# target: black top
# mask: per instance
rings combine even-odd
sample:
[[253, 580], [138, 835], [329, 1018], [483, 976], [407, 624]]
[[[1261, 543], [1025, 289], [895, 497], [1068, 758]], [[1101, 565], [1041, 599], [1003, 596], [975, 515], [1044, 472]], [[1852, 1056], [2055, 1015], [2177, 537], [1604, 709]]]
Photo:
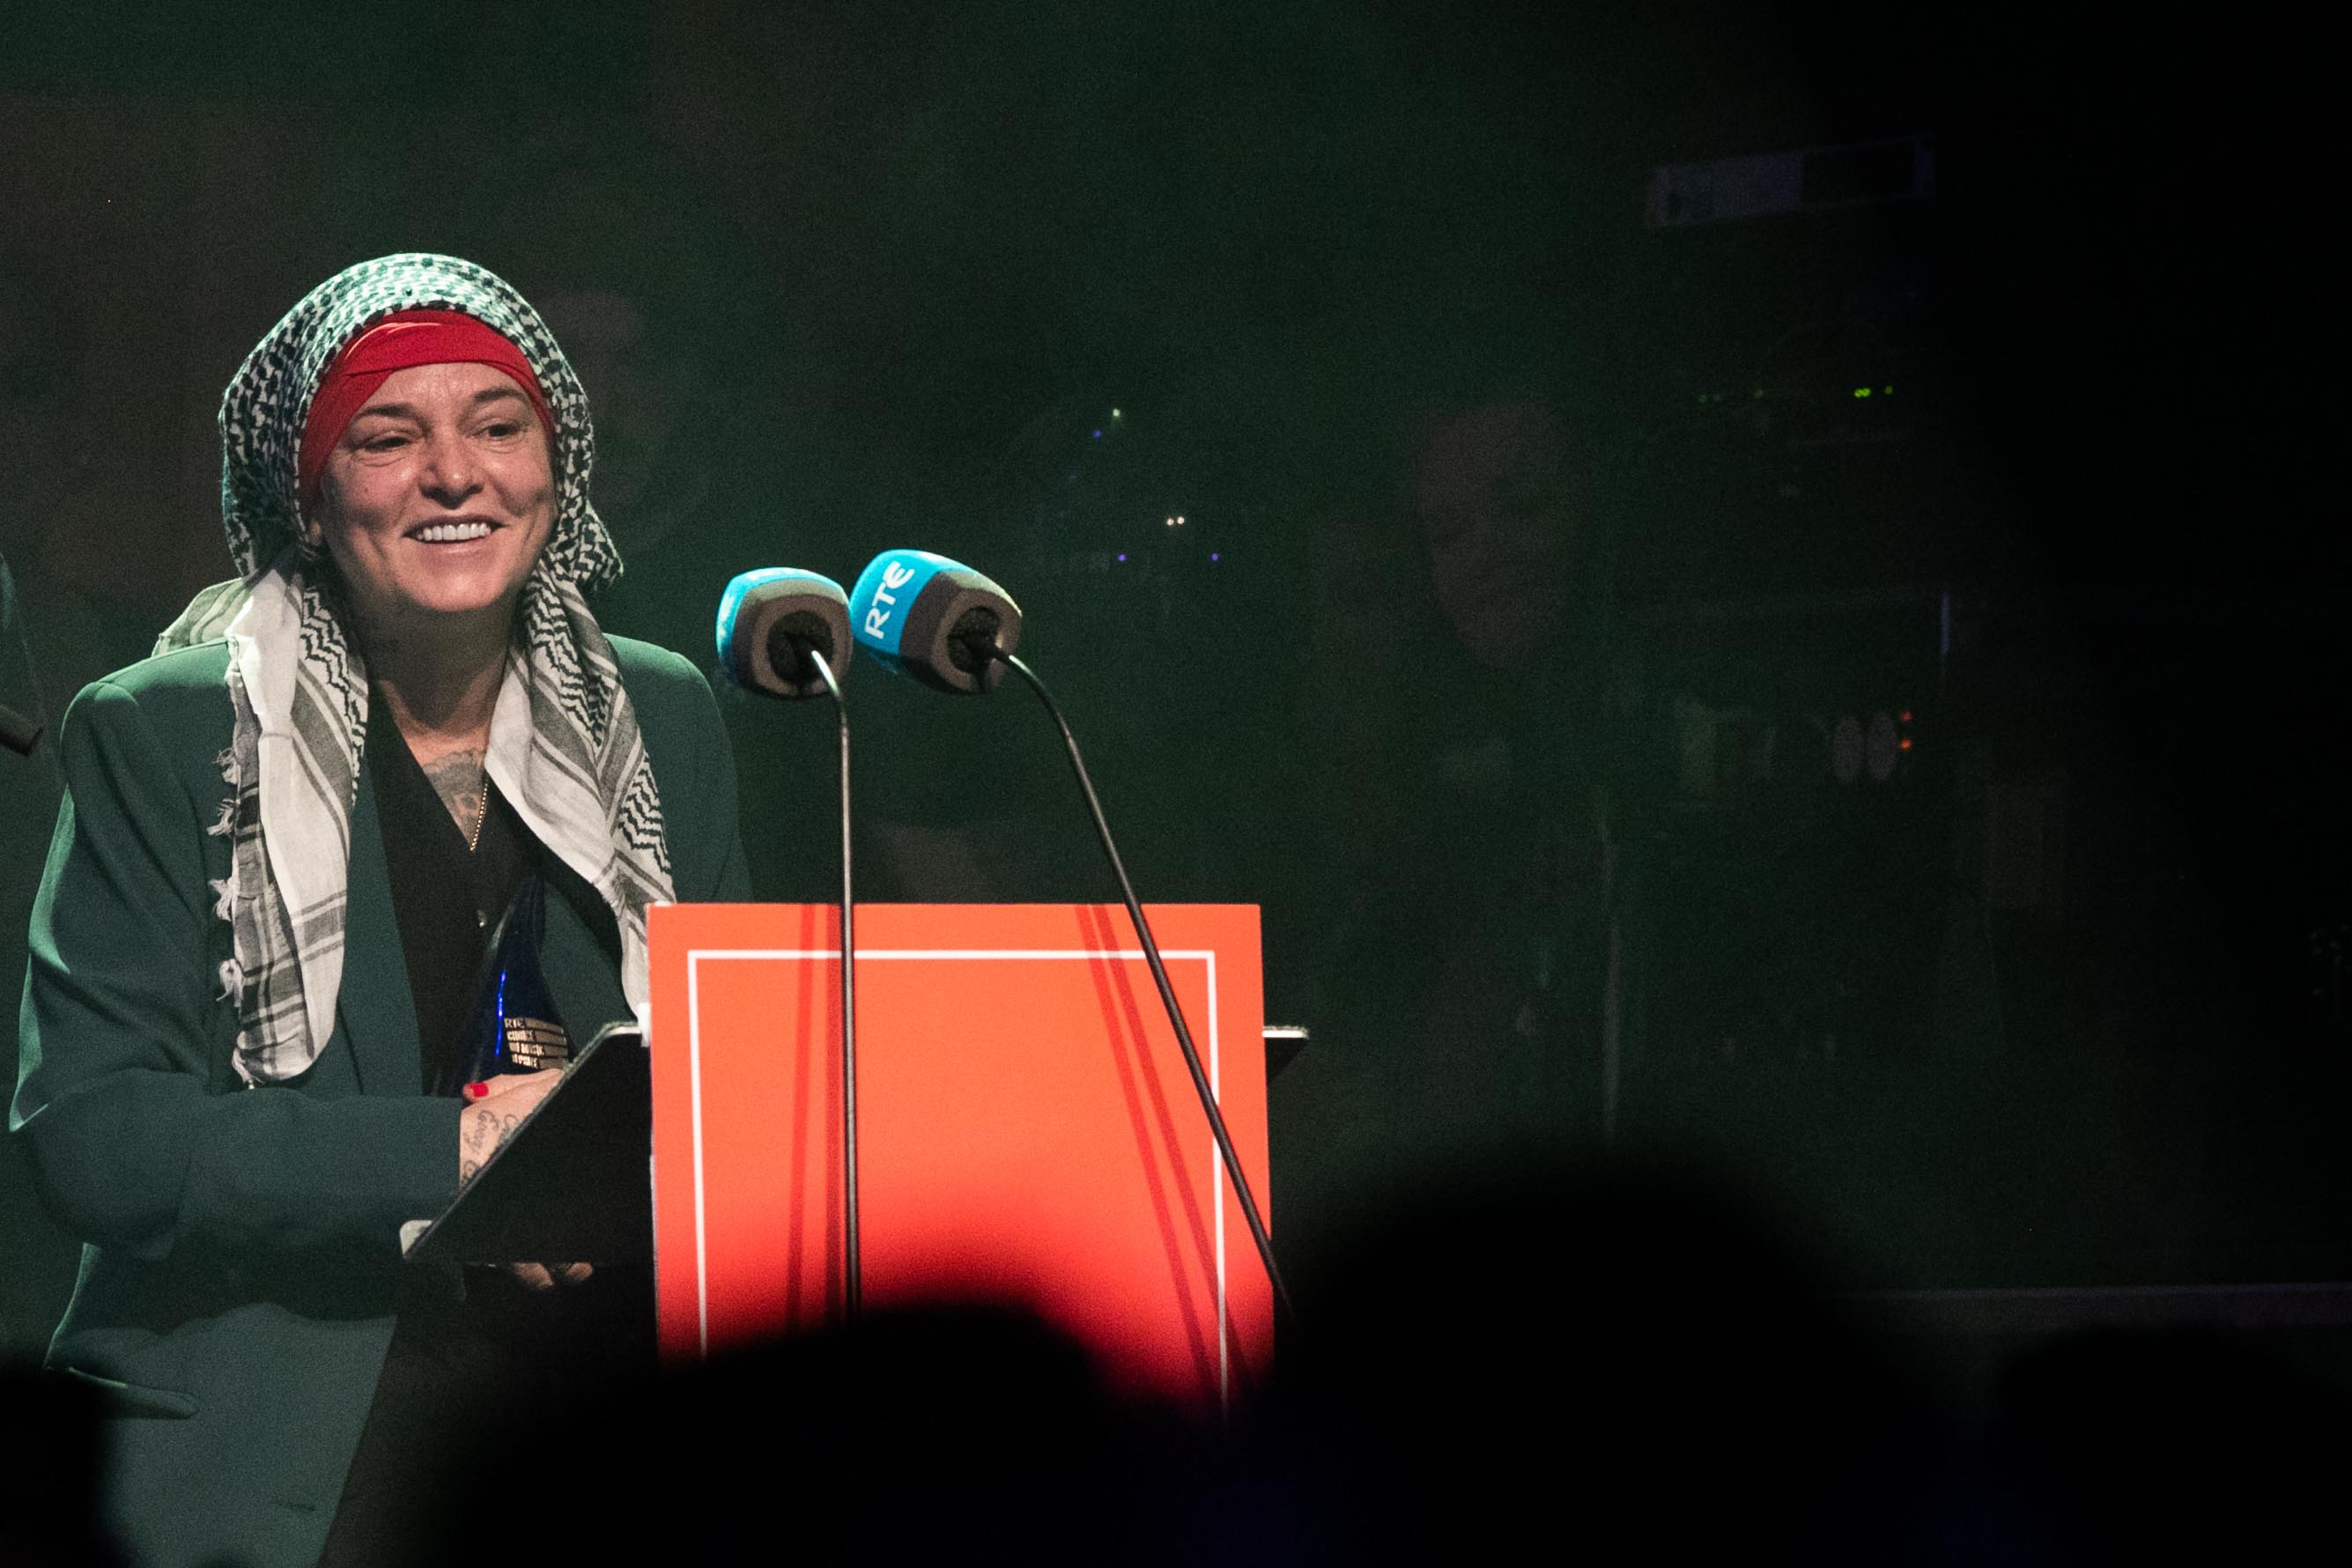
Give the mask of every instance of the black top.
[[[320, 1563], [340, 1568], [411, 1561], [457, 1486], [478, 1489], [545, 1476], [530, 1464], [462, 1473], [498, 1436], [585, 1396], [599, 1384], [653, 1363], [650, 1270], [601, 1266], [586, 1284], [531, 1292], [502, 1269], [411, 1266], [404, 1269], [395, 1331]], [[394, 724], [380, 691], [372, 691], [365, 752], [419, 1032], [426, 1089], [450, 1093], [492, 932], [525, 877], [536, 870], [584, 917], [618, 964], [618, 930], [599, 897], [540, 843], [494, 786], [488, 786], [481, 830], [472, 848]]]
[[365, 763], [373, 777], [392, 894], [419, 1027], [424, 1082], [429, 1092], [455, 1092], [454, 1068], [483, 965], [488, 940], [524, 878], [544, 858], [537, 842], [497, 789], [485, 782], [485, 805], [478, 839], [470, 849], [453, 816], [402, 737], [379, 693], [372, 693]]

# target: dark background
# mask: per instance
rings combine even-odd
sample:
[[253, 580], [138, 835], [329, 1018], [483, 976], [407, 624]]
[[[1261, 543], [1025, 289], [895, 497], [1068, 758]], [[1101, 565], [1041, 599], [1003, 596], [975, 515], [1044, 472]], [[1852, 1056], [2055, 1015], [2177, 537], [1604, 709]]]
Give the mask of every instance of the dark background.
[[[631, 563], [604, 623], [708, 658], [709, 609], [734, 571], [790, 562], [849, 579], [875, 549], [913, 543], [964, 557], [1007, 583], [1092, 754], [1145, 897], [1265, 905], [1270, 1010], [1317, 1033], [1274, 1086], [1276, 1235], [1305, 1256], [1370, 1184], [1472, 1147], [1596, 1142], [1679, 1151], [1780, 1212], [1861, 1285], [2035, 1285], [2344, 1279], [2352, 1257], [2336, 1115], [2348, 1084], [2338, 952], [2346, 925], [2339, 508], [2323, 495], [2337, 397], [2322, 308], [2315, 48], [2255, 11], [2082, 31], [2030, 6], [695, 4], [416, 1], [396, 7], [0, 6], [0, 533], [46, 708], [144, 648], [194, 589], [222, 575], [215, 406], [243, 353], [308, 288], [351, 261], [400, 248], [458, 252], [505, 274], [551, 318], [597, 405], [600, 501]], [[941, 700], [857, 671], [873, 895], [1092, 900], [1108, 891], [1036, 714]], [[1442, 627], [1416, 495], [1433, 430], [1495, 405], [1544, 407], [1565, 432], [1578, 605], [1537, 665], [1556, 686], [1484, 678]], [[1645, 184], [1661, 164], [1917, 134], [1934, 145], [1932, 197], [1692, 226], [1645, 224]], [[826, 897], [827, 726], [730, 697], [759, 895]], [[72, 1268], [9, 1156], [0, 1349], [40, 1343]], [[1593, 797], [1610, 803], [1611, 896], [1487, 898], [1536, 854], [1484, 822], [1556, 828], [1571, 862]], [[1551, 812], [1495, 816], [1437, 780], [1533, 746], [1562, 758]], [[1895, 776], [1839, 784], [1829, 754], [1838, 718], [1912, 712]], [[10, 910], [28, 900], [55, 795], [20, 767], [8, 807]], [[1510, 1022], [1529, 936], [1578, 980], [1532, 1031]], [[1622, 1074], [1604, 1097], [1594, 977], [1616, 909]], [[1534, 1127], [1454, 1068], [1537, 1051]]]

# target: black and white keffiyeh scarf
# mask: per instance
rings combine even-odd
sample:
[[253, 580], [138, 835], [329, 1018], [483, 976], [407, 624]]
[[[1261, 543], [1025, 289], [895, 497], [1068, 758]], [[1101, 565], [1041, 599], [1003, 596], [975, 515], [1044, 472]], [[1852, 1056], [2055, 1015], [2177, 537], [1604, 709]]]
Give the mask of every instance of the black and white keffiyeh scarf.
[[487, 773], [535, 836], [604, 899], [622, 933], [624, 992], [641, 1015], [646, 1007], [646, 909], [673, 896], [661, 805], [614, 657], [583, 595], [619, 575], [620, 559], [587, 494], [593, 444], [585, 394], [538, 313], [505, 281], [470, 261], [428, 254], [399, 254], [360, 264], [319, 285], [260, 341], [227, 387], [221, 408], [224, 524], [240, 579], [205, 590], [158, 642], [157, 652], [226, 637], [235, 734], [219, 760], [230, 794], [210, 832], [232, 838], [231, 875], [214, 885], [216, 913], [232, 924], [234, 952], [218, 977], [240, 1010], [236, 1067], [247, 1084], [285, 1082], [310, 1068], [332, 1034], [342, 969], [352, 813], [367, 719], [368, 679], [321, 553], [306, 545], [297, 496], [298, 453], [310, 405], [326, 372], [349, 342], [383, 318], [406, 309], [448, 309], [468, 313], [517, 344], [532, 368], [557, 424], [552, 447], [559, 502], [549, 542], [527, 581], [490, 732]]

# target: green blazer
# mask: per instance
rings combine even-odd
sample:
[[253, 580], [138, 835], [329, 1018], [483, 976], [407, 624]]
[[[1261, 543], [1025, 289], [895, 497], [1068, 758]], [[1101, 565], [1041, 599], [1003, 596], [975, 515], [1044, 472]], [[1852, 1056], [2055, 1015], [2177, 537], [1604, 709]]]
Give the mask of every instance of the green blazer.
[[[320, 1551], [390, 1337], [401, 1222], [436, 1214], [455, 1196], [459, 1102], [422, 1093], [420, 1046], [370, 781], [363, 769], [352, 817], [346, 957], [335, 1031], [315, 1065], [291, 1083], [248, 1089], [231, 1066], [238, 1020], [217, 974], [232, 945], [211, 884], [229, 875], [229, 838], [207, 834], [227, 793], [218, 760], [232, 736], [225, 642], [156, 657], [86, 689], [68, 709], [58, 739], [66, 793], [32, 921], [13, 1121], [48, 1206], [84, 1245], [78, 1286], [48, 1353], [52, 1368], [100, 1387], [111, 1409], [113, 1525], [142, 1563], [310, 1564]], [[747, 897], [731, 755], [709, 686], [687, 660], [646, 643], [612, 638], [664, 805], [675, 889], [682, 902]], [[544, 972], [562, 1016], [580, 1037], [629, 1014], [604, 941], [561, 898], [549, 900]]]

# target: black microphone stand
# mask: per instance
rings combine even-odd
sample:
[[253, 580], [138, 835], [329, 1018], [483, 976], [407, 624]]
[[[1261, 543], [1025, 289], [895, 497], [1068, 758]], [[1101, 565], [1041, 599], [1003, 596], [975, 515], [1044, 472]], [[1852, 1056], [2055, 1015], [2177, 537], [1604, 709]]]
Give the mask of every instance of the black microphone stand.
[[824, 654], [810, 641], [796, 637], [793, 641], [819, 675], [835, 703], [838, 721], [838, 752], [841, 879], [840, 975], [844, 1100], [845, 1220], [845, 1318], [854, 1321], [861, 1313], [856, 1048], [856, 1027], [850, 763], [850, 731], [845, 700]]
[[1025, 662], [997, 646], [992, 633], [971, 638], [967, 646], [982, 669], [988, 658], [1001, 662], [1019, 674], [1040, 699], [1059, 730], [1098, 837], [1118, 883], [1225, 1167], [1233, 1182], [1255, 1247], [1286, 1318], [1296, 1324], [1296, 1310], [1274, 1255], [1270, 1237], [1228, 1131], [1142, 909], [1119, 855], [1071, 728], [1040, 677]]

